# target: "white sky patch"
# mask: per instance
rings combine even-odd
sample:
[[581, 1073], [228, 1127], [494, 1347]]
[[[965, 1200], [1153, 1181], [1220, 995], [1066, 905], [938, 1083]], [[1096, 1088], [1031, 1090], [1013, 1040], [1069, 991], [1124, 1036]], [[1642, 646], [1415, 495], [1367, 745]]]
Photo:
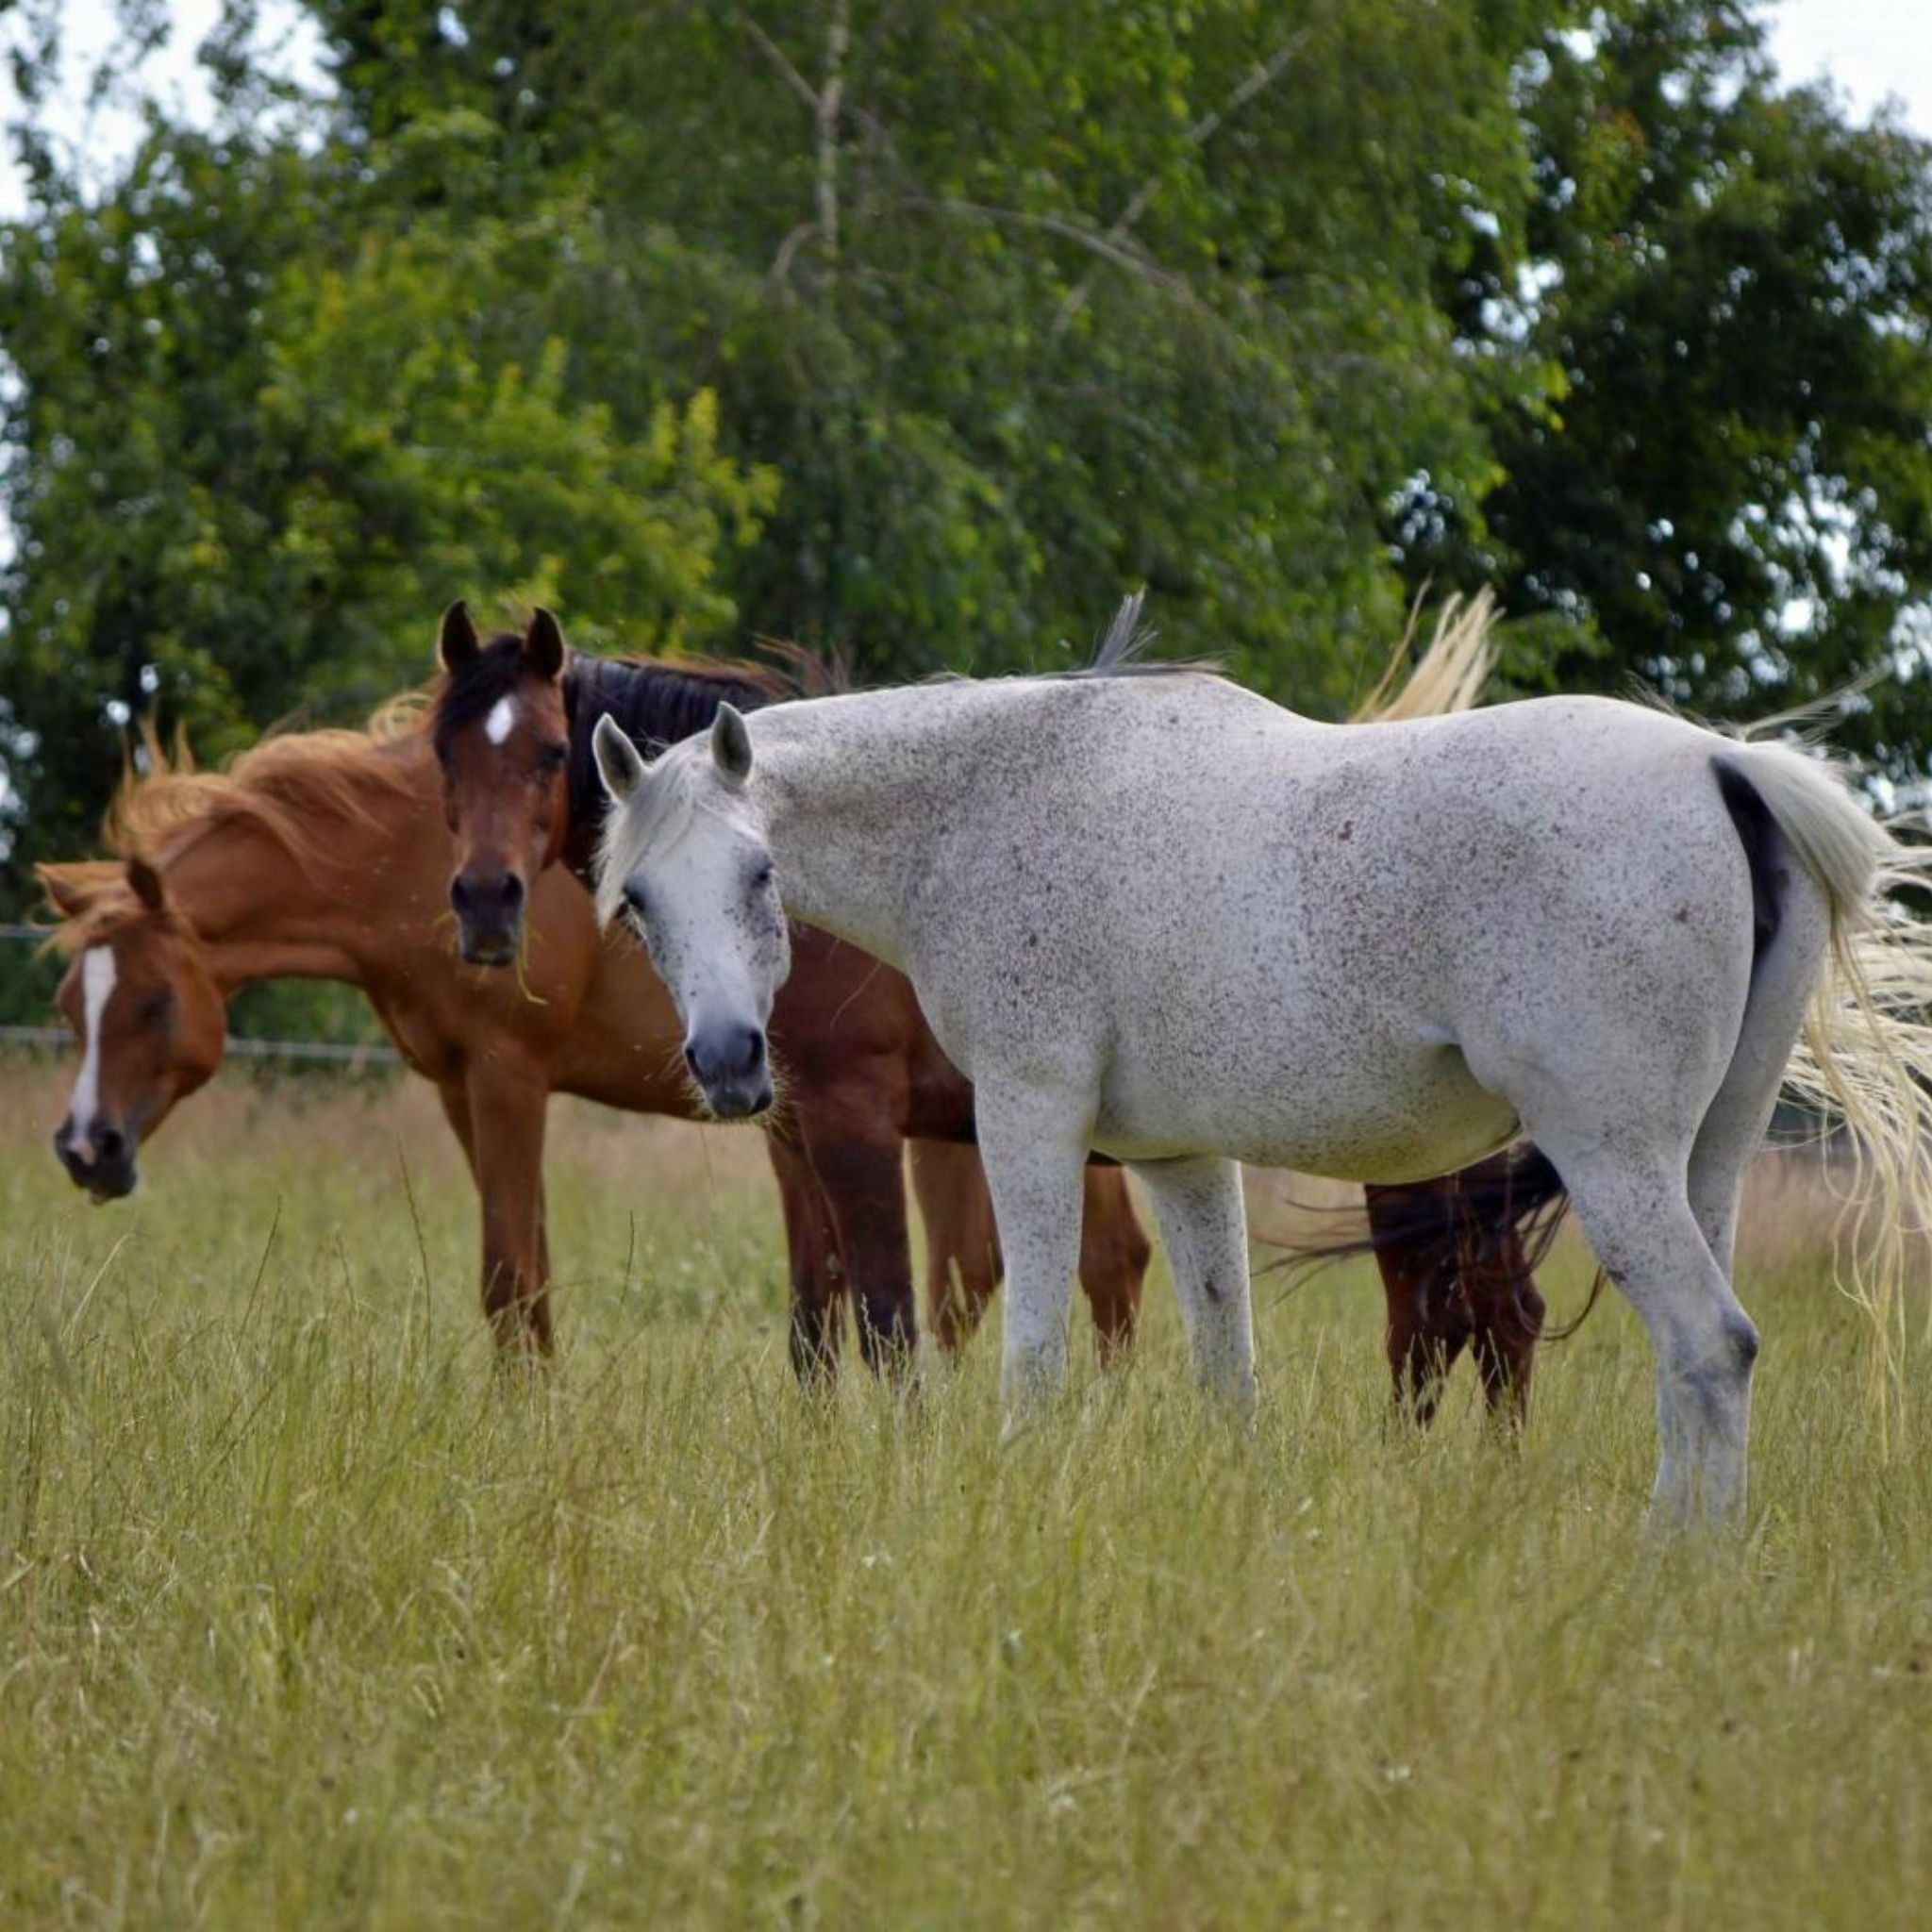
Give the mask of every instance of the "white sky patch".
[[1782, 0], [1765, 11], [1770, 26], [1769, 50], [1787, 84], [1804, 84], [1827, 75], [1845, 92], [1856, 114], [1866, 117], [1888, 100], [1900, 104], [1907, 125], [1924, 136], [1932, 136], [1932, 32], [1928, 32], [1925, 0]]
[[[65, 0], [59, 8], [61, 64], [46, 127], [66, 161], [79, 161], [84, 180], [98, 191], [125, 167], [144, 132], [143, 94], [152, 94], [167, 113], [204, 129], [214, 120], [214, 94], [197, 54], [224, 19], [224, 0], [166, 0], [156, 9], [167, 23], [167, 38], [135, 74], [100, 92], [92, 82], [102, 61], [125, 62], [128, 48], [115, 0]], [[325, 43], [312, 17], [294, 0], [266, 0], [253, 42], [272, 72], [319, 94], [325, 88]], [[15, 219], [26, 210], [25, 182], [12, 153], [0, 145], [0, 219]], [[7, 65], [0, 62], [0, 121], [11, 121], [23, 111]], [[27, 38], [25, 27], [0, 33], [0, 47], [10, 48]]]
[[501, 745], [508, 738], [515, 724], [517, 710], [515, 700], [506, 695], [497, 701], [488, 715], [485, 726], [486, 735], [491, 745]]
[[87, 1142], [98, 1107], [100, 1024], [116, 981], [117, 968], [111, 944], [90, 947], [82, 958], [82, 984], [84, 1013], [84, 1057], [74, 1090], [70, 1111], [73, 1145], [83, 1160], [91, 1157]]

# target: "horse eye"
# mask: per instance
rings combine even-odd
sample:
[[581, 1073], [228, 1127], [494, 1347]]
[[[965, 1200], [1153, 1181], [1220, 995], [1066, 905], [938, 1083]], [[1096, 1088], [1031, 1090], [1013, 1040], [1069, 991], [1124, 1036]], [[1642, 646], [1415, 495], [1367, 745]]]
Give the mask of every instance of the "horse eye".
[[150, 995], [142, 1002], [138, 1010], [138, 1023], [146, 1026], [158, 1025], [166, 1020], [172, 1011], [174, 1003], [172, 991], [164, 989]]
[[648, 917], [646, 897], [642, 889], [634, 885], [627, 885], [625, 891], [625, 903], [631, 917], [638, 922], [644, 922]]
[[566, 761], [568, 755], [568, 747], [562, 744], [551, 743], [541, 747], [538, 760], [541, 769], [551, 772], [560, 769]]
[[752, 875], [751, 883], [754, 890], [762, 891], [772, 884], [774, 876], [774, 866], [768, 861], [758, 866]]

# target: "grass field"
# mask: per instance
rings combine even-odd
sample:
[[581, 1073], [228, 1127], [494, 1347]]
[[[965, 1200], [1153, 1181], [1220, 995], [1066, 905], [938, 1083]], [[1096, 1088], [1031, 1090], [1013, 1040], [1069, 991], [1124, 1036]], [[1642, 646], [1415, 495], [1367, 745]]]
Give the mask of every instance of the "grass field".
[[[0, 1922], [156, 1924], [1922, 1924], [1932, 1890], [1932, 1487], [1920, 1344], [1889, 1444], [1863, 1405], [1863, 1319], [1828, 1286], [1804, 1169], [1759, 1175], [1742, 1293], [1763, 1329], [1750, 1531], [1719, 1549], [1657, 1549], [1641, 1530], [1653, 1452], [1647, 1349], [1629, 1312], [1607, 1300], [1575, 1341], [1549, 1353], [1521, 1454], [1488, 1438], [1462, 1380], [1429, 1440], [1386, 1428], [1377, 1292], [1358, 1268], [1294, 1291], [1257, 1284], [1264, 1407], [1250, 1434], [1204, 1414], [1189, 1391], [1171, 1293], [1157, 1276], [1141, 1359], [1110, 1384], [1083, 1370], [1062, 1410], [1002, 1450], [991, 1336], [908, 1404], [853, 1378], [823, 1407], [800, 1400], [785, 1364], [776, 1210], [754, 1141], [558, 1108], [550, 1174], [565, 1359], [542, 1388], [500, 1382], [475, 1309], [472, 1198], [423, 1086], [258, 1088], [230, 1073], [163, 1131], [133, 1203], [90, 1209], [45, 1151], [69, 1070], [0, 1065], [5, 1328], [0, 1346]], [[1579, 1302], [1586, 1270], [1569, 1252], [1551, 1270], [1558, 1310]]]

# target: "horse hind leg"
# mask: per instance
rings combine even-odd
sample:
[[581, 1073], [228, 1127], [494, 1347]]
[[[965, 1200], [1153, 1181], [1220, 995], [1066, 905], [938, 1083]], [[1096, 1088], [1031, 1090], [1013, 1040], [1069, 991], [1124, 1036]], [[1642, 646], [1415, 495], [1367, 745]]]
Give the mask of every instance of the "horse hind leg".
[[1254, 1347], [1245, 1216], [1239, 1163], [1216, 1156], [1134, 1164], [1151, 1197], [1170, 1261], [1201, 1385], [1246, 1410], [1255, 1399]]
[[1654, 1516], [1666, 1526], [1681, 1526], [1699, 1519], [1736, 1521], [1744, 1505], [1750, 1388], [1758, 1338], [1691, 1209], [1686, 1181], [1687, 1155], [1681, 1142], [1641, 1158], [1613, 1158], [1602, 1134], [1568, 1138], [1555, 1122], [1527, 1123], [1567, 1182], [1574, 1209], [1604, 1271], [1643, 1321], [1657, 1357], [1657, 1407], [1661, 1453], [1652, 1499]]
[[[1706, 1515], [1740, 1518], [1744, 1504], [1749, 1394], [1759, 1338], [1733, 1288], [1736, 1221], [1743, 1175], [1768, 1127], [1784, 1073], [1825, 952], [1828, 912], [1810, 881], [1794, 877], [1783, 904], [1778, 932], [1756, 962], [1739, 1037], [1724, 1075], [1695, 1134], [1685, 1168], [1684, 1205], [1703, 1248], [1703, 1270], [1686, 1264], [1686, 1279], [1702, 1279], [1697, 1293], [1680, 1293], [1652, 1315], [1638, 1306], [1658, 1344], [1658, 1416], [1665, 1439], [1656, 1501], [1666, 1519], [1683, 1520], [1701, 1505]], [[1638, 1299], [1597, 1246], [1598, 1257], [1633, 1302]], [[1659, 1238], [1674, 1239], [1689, 1255], [1690, 1244], [1681, 1230], [1658, 1229]], [[1593, 1244], [1599, 1239], [1580, 1197], [1574, 1198]]]

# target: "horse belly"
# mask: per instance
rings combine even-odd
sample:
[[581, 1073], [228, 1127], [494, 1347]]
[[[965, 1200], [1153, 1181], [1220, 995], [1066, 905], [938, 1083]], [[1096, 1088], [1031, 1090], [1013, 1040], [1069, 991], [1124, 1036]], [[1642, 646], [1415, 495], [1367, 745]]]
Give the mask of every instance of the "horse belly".
[[1299, 1054], [1270, 1054], [1245, 1072], [1200, 1067], [1192, 1078], [1164, 1076], [1127, 1050], [1116, 1055], [1096, 1117], [1095, 1145], [1117, 1158], [1150, 1159], [1217, 1151], [1257, 1165], [1283, 1166], [1347, 1180], [1400, 1181], [1424, 1178], [1462, 1167], [1507, 1144], [1520, 1130], [1514, 1108], [1481, 1085], [1454, 1043], [1419, 1041], [1394, 1048], [1323, 1041]]

